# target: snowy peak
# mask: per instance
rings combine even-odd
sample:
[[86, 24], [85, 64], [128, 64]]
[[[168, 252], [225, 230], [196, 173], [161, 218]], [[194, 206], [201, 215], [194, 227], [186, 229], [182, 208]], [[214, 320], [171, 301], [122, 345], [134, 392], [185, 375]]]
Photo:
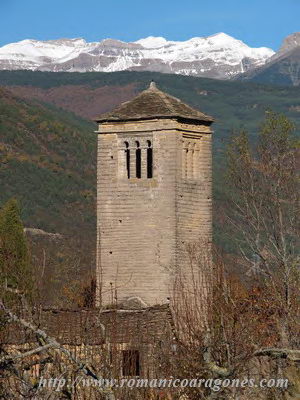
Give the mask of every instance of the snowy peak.
[[0, 48], [0, 69], [25, 69], [49, 71], [67, 71], [71, 72], [102, 71], [107, 72], [125, 70], [154, 71], [226, 79], [257, 66], [263, 65], [274, 53], [272, 49], [262, 48], [251, 48], [241, 41], [221, 32], [207, 37], [195, 37], [185, 41], [169, 41], [162, 37], [155, 37], [151, 36], [130, 43], [108, 38], [101, 41], [88, 43], [83, 38], [41, 41], [35, 40], [25, 40], [7, 45]]
[[84, 39], [65, 39], [42, 41], [28, 39], [15, 43], [9, 44], [0, 48], [0, 60], [9, 58], [12, 60], [25, 62], [28, 61], [39, 65], [44, 62], [54, 61], [55, 62], [62, 58], [77, 56], [80, 52], [90, 49], [92, 44], [88, 44]]
[[159, 48], [175, 42], [170, 42], [165, 39], [166, 38], [161, 37], [157, 37], [149, 36], [149, 37], [142, 39], [139, 40], [133, 43], [135, 43], [140, 44], [142, 47], [147, 48]]
[[247, 45], [243, 43], [243, 42], [228, 35], [222, 32], [206, 37], [197, 37], [189, 40], [196, 40], [205, 42], [209, 45], [220, 46], [232, 46], [236, 43], [242, 44], [243, 45], [247, 47]]

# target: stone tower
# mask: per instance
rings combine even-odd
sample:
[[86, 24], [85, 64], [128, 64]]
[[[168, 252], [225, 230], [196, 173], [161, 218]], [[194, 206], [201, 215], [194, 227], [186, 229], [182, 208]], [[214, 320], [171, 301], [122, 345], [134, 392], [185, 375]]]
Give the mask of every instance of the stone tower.
[[131, 101], [124, 103], [112, 112], [104, 114], [96, 119], [98, 124], [97, 221], [97, 292], [98, 304], [108, 305], [116, 302], [121, 303], [129, 298], [136, 298], [149, 305], [166, 303], [171, 291], [173, 272], [178, 265], [184, 266], [184, 260], [179, 250], [182, 245], [201, 239], [210, 244], [212, 235], [211, 160], [211, 125], [214, 119], [183, 103], [179, 100], [159, 90], [152, 81], [149, 88], [141, 93]]

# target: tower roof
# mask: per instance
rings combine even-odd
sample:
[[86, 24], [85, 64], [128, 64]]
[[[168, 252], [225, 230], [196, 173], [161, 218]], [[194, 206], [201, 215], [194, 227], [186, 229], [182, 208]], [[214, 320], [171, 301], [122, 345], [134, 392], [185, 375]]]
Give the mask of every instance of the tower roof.
[[137, 96], [133, 100], [122, 103], [121, 105], [112, 111], [101, 115], [94, 120], [97, 122], [117, 122], [135, 120], [159, 118], [177, 118], [187, 120], [194, 120], [205, 122], [209, 124], [213, 122], [213, 118], [191, 107], [180, 100], [163, 92], [157, 88], [154, 82], [151, 82], [149, 88], [143, 91]]

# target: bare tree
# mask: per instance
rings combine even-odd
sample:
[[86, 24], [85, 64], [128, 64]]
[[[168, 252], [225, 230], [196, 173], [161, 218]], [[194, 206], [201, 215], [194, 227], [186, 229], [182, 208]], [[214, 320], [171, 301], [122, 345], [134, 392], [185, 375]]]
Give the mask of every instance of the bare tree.
[[229, 217], [241, 238], [239, 247], [248, 267], [248, 274], [258, 277], [272, 294], [273, 307], [277, 309], [278, 332], [280, 333], [280, 345], [284, 347], [299, 345], [299, 337], [295, 340], [295, 330], [297, 323], [297, 310], [299, 306], [299, 285], [300, 281], [299, 254], [299, 179], [298, 171], [299, 163], [299, 146], [294, 135], [294, 126], [282, 115], [268, 112], [265, 121], [261, 127], [256, 148], [252, 150], [249, 142], [249, 138], [246, 132], [242, 132], [233, 138], [228, 149], [228, 181], [232, 190], [232, 199], [233, 209]]

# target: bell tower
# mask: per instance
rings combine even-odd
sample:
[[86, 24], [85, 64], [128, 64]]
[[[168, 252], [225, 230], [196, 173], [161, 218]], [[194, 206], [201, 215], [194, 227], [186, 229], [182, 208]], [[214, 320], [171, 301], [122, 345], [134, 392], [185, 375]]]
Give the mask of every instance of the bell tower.
[[212, 236], [211, 195], [211, 125], [214, 119], [163, 92], [152, 82], [149, 88], [130, 101], [122, 104], [116, 109], [97, 118], [98, 128], [97, 185], [97, 303], [104, 305], [127, 302], [129, 298], [146, 306], [166, 303], [170, 294], [174, 272], [178, 266], [184, 267], [185, 260], [179, 251], [181, 245], [201, 239], [209, 245]]

